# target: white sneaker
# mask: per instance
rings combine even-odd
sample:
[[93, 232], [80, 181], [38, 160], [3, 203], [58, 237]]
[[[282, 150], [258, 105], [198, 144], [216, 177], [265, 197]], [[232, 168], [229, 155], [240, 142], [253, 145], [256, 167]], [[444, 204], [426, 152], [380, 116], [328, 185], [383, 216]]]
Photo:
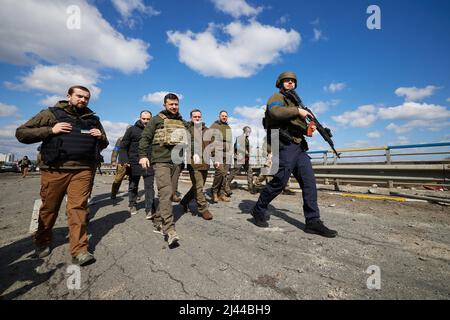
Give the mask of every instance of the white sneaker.
[[175, 230], [172, 230], [168, 232], [168, 245], [171, 246], [177, 243], [180, 239]]
[[163, 231], [162, 230], [162, 226], [160, 225], [156, 226], [154, 226], [153, 232], [156, 233], [163, 235], [164, 235]]
[[133, 215], [137, 214], [137, 210], [136, 207], [129, 207], [128, 212], [131, 214], [129, 215]]

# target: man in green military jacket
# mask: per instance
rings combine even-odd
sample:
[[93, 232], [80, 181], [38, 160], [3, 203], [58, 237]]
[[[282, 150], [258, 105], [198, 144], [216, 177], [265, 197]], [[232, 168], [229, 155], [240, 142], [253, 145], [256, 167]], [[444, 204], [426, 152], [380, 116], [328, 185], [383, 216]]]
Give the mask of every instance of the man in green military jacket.
[[[185, 143], [186, 134], [185, 123], [179, 111], [179, 99], [174, 93], [169, 93], [164, 98], [164, 105], [165, 109], [156, 115], [145, 128], [142, 133], [139, 145], [139, 163], [144, 169], [149, 168], [151, 163], [155, 172], [155, 177], [159, 194], [159, 207], [153, 218], [154, 232], [159, 233], [164, 235], [168, 242], [169, 246], [175, 246], [180, 239], [175, 229], [175, 225], [172, 210], [172, 205], [171, 198], [173, 193], [171, 179], [176, 165], [173, 160], [179, 160], [179, 145]], [[147, 158], [147, 148], [152, 143], [151, 159]]]

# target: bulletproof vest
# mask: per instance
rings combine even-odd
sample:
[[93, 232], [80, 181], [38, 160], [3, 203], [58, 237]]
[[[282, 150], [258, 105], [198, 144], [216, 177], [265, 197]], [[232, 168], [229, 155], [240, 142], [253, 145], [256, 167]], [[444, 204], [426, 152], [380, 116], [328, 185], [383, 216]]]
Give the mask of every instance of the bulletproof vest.
[[99, 158], [98, 139], [90, 135], [89, 130], [95, 128], [100, 128], [100, 123], [99, 118], [93, 115], [86, 116], [82, 118], [70, 115], [61, 108], [56, 107], [52, 107], [48, 109], [55, 115], [57, 122], [66, 122], [72, 124], [72, 131], [69, 133], [64, 133], [56, 135], [52, 135], [43, 141], [41, 149], [41, 156], [44, 163], [50, 165], [62, 161], [90, 161], [97, 162]]
[[157, 114], [164, 120], [163, 125], [155, 131], [155, 134], [153, 140], [154, 145], [160, 144], [158, 145], [164, 146], [162, 145], [172, 146], [180, 144], [188, 144], [186, 130], [184, 124], [182, 120], [174, 119], [170, 119], [162, 113]]

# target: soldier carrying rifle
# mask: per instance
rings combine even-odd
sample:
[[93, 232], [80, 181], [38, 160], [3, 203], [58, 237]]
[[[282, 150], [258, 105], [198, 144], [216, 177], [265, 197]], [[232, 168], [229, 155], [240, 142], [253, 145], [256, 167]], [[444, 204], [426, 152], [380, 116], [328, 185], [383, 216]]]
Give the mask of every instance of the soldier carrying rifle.
[[326, 237], [335, 237], [337, 232], [326, 227], [320, 219], [320, 213], [317, 202], [316, 182], [310, 159], [306, 152], [308, 147], [305, 137], [308, 133], [308, 127], [312, 132], [317, 128], [313, 125], [308, 126], [306, 118], [313, 118], [313, 114], [302, 108], [288, 97], [288, 93], [297, 88], [297, 78], [294, 72], [282, 72], [275, 83], [280, 92], [272, 95], [268, 101], [265, 116], [265, 126], [268, 131], [268, 143], [270, 143], [271, 128], [279, 130], [279, 167], [278, 171], [262, 191], [258, 200], [251, 213], [257, 226], [264, 228], [269, 227], [267, 209], [270, 202], [281, 193], [292, 173], [302, 189], [303, 201], [303, 210], [306, 222], [304, 232], [316, 234]]

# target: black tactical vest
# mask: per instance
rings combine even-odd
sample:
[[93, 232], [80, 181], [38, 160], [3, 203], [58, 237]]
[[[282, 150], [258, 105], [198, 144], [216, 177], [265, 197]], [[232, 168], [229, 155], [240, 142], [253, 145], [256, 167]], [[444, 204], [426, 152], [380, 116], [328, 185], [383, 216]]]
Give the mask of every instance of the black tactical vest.
[[100, 122], [98, 117], [93, 115], [81, 116], [81, 117], [68, 114], [64, 109], [56, 107], [52, 107], [48, 109], [55, 115], [57, 122], [66, 122], [72, 124], [72, 131], [69, 133], [64, 133], [56, 135], [52, 135], [43, 141], [41, 149], [41, 154], [43, 162], [47, 165], [51, 165], [63, 161], [87, 161], [98, 162], [100, 155], [98, 145], [98, 139], [90, 135], [89, 130], [95, 128], [100, 128]]

